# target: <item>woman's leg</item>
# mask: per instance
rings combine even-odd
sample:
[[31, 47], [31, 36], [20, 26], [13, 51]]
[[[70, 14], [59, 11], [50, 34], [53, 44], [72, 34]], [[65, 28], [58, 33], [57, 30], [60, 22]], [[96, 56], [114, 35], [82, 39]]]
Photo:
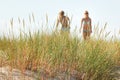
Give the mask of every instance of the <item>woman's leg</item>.
[[90, 37], [91, 33], [89, 32], [87, 32], [87, 36], [90, 40]]
[[87, 32], [83, 32], [83, 37], [85, 41], [87, 37]]

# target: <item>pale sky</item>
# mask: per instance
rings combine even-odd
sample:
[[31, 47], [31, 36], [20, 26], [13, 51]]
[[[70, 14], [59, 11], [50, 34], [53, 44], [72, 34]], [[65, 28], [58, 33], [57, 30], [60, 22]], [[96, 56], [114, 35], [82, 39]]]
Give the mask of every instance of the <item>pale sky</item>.
[[[108, 27], [109, 29], [114, 31], [118, 31], [118, 30], [120, 26], [119, 17], [120, 19], [120, 9], [119, 11], [120, 5], [120, 0], [0, 0], [0, 34], [3, 34], [1, 33], [7, 30], [5, 29], [9, 27], [7, 25], [9, 22], [10, 18], [11, 18], [17, 19], [19, 17], [23, 18], [28, 19], [29, 15], [29, 14], [34, 13], [35, 16], [38, 21], [38, 22], [42, 20], [44, 21], [44, 18], [46, 14], [48, 14], [49, 22], [51, 25], [49, 26], [53, 25], [60, 10], [64, 10], [66, 14], [70, 17], [73, 16], [72, 28], [70, 29], [74, 29], [76, 25], [78, 29], [80, 25], [80, 19], [85, 16], [83, 14], [85, 10], [88, 10], [91, 18], [92, 20], [93, 26], [97, 24], [99, 21], [100, 26], [98, 27], [103, 27], [104, 23], [106, 22], [108, 23]], [[17, 31], [18, 27], [17, 29], [16, 27], [16, 33]]]

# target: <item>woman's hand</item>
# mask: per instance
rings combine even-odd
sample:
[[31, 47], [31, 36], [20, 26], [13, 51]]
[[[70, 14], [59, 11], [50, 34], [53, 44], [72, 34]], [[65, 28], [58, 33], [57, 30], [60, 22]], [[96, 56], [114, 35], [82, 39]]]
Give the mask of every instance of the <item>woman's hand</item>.
[[81, 33], [82, 28], [81, 26], [79, 32]]
[[90, 33], [92, 33], [92, 30], [90, 30]]

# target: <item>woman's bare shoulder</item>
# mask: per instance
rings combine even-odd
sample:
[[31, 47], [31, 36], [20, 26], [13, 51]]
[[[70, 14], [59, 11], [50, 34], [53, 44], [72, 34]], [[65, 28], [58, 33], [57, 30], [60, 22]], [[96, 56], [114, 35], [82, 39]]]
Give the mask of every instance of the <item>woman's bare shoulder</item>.
[[67, 16], [64, 17], [69, 20], [69, 17]]
[[57, 20], [58, 21], [62, 20], [61, 19], [58, 15]]
[[90, 20], [91, 20], [90, 16], [89, 19]]
[[80, 19], [83, 21], [86, 19], [84, 18]]

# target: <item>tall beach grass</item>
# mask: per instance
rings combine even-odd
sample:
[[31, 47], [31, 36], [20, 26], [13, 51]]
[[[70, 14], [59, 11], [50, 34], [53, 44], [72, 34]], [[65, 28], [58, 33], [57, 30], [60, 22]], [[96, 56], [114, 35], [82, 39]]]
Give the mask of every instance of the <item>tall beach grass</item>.
[[[1, 37], [0, 38], [0, 66], [10, 66], [13, 68], [17, 68], [23, 71], [26, 71], [24, 70], [29, 69], [34, 71], [38, 71], [41, 69], [45, 69], [47, 73], [51, 76], [55, 76], [56, 72], [67, 72], [68, 74], [72, 74], [73, 71], [77, 71], [80, 73], [85, 73], [85, 75], [84, 79], [87, 80], [110, 80], [110, 78], [109, 74], [113, 66], [120, 65], [120, 41], [116, 39], [109, 38], [109, 40], [106, 40], [107, 36], [109, 36], [110, 32], [106, 33], [105, 33], [104, 29], [105, 30], [106, 24], [105, 25], [102, 30], [97, 28], [99, 27], [95, 26], [94, 30], [96, 31], [96, 34], [92, 36], [92, 38], [86, 41], [82, 40], [77, 37], [73, 37], [65, 33], [63, 34], [58, 33], [60, 32], [54, 32], [54, 31], [50, 34], [48, 34], [44, 31], [37, 31], [33, 33], [30, 32], [26, 34], [21, 31], [19, 37], [14, 37], [10, 38], [5, 36]], [[35, 18], [33, 14], [32, 14], [31, 18], [29, 15], [29, 20], [31, 24], [33, 19], [34, 24], [35, 22]], [[25, 20], [22, 20], [21, 22], [20, 18], [17, 19], [20, 21], [18, 22], [23, 24], [23, 27], [27, 27], [25, 25]], [[12, 18], [10, 22], [12, 27], [13, 29], [14, 23], [13, 19]], [[47, 21], [46, 21], [48, 24], [48, 16], [46, 16]], [[97, 38], [94, 37], [97, 36]]]

